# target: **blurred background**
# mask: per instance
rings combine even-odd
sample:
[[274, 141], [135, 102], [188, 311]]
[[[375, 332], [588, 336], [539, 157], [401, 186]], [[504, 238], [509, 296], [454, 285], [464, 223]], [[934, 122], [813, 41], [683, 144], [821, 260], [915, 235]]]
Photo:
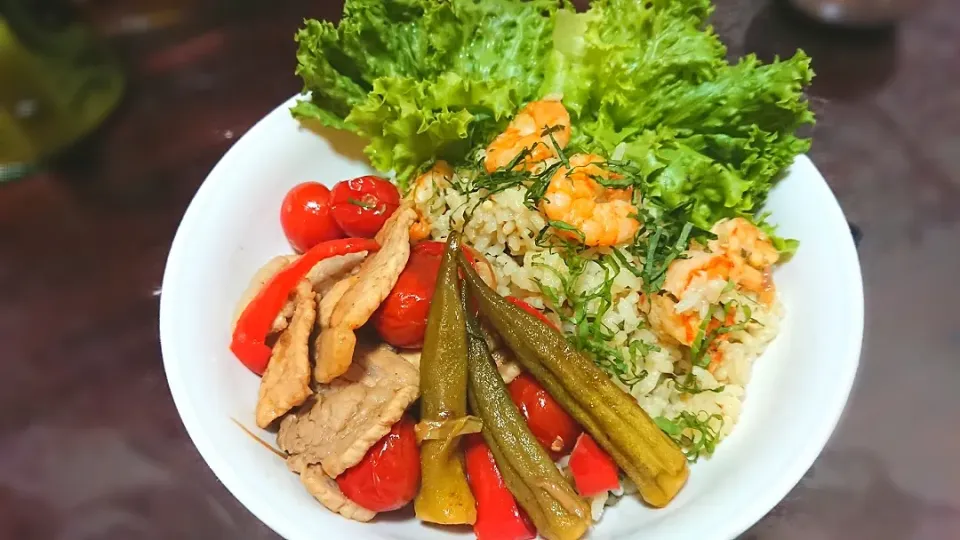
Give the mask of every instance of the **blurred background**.
[[[221, 155], [261, 117], [299, 90], [292, 37], [303, 18], [338, 18], [342, 2], [329, 0], [0, 0], [0, 332], [5, 368], [0, 387], [0, 537], [24, 539], [275, 539], [275, 535], [238, 504], [217, 481], [187, 438], [165, 386], [157, 332], [157, 303], [165, 258], [178, 223], [192, 195]], [[960, 539], [960, 441], [955, 414], [960, 410], [960, 321], [955, 314], [960, 295], [954, 279], [960, 272], [960, 2], [953, 0], [716, 0], [715, 27], [735, 57], [751, 51], [766, 59], [802, 48], [812, 56], [817, 77], [809, 94], [818, 118], [811, 155], [863, 236], [860, 250], [867, 295], [867, 328], [860, 373], [846, 413], [826, 451], [799, 485], [772, 513], [743, 536], [747, 539]]]

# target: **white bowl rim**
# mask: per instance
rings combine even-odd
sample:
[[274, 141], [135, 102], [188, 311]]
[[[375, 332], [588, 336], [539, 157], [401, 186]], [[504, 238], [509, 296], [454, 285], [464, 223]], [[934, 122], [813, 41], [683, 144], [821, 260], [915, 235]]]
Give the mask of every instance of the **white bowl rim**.
[[[182, 273], [189, 265], [184, 254], [188, 242], [204, 208], [213, 203], [215, 184], [208, 179], [217, 175], [232, 154], [245, 152], [255, 132], [268, 120], [279, 114], [287, 115], [289, 109], [300, 96], [293, 96], [260, 119], [224, 154], [208, 175], [189, 204], [176, 233], [167, 260], [161, 289], [159, 327], [164, 368], [175, 406], [190, 438], [206, 463], [232, 495], [265, 524], [285, 539], [297, 538], [298, 534], [290, 521], [263, 497], [255, 496], [256, 490], [223, 456], [209, 436], [200, 427], [198, 412], [188, 398], [182, 366], [190, 363], [174, 361], [173, 346], [163, 338], [174, 334], [170, 317], [164, 314], [172, 312], [171, 297], [161, 292], [178, 288]], [[717, 538], [735, 538], [761, 519], [783, 499], [800, 480], [822, 451], [837, 425], [847, 402], [859, 364], [863, 336], [864, 306], [862, 275], [856, 248], [850, 234], [841, 243], [843, 248], [839, 254], [847, 259], [842, 265], [852, 279], [845, 300], [853, 309], [853, 327], [858, 331], [846, 341], [846, 348], [837, 355], [847, 360], [835, 374], [838, 382], [829, 402], [823, 404], [828, 413], [792, 459], [789, 468], [773, 478], [756, 498], [756, 503], [716, 527]], [[823, 177], [805, 154], [795, 160], [793, 167], [811, 167], [826, 193], [824, 199], [828, 204], [819, 211], [836, 215], [846, 221], [839, 203]]]

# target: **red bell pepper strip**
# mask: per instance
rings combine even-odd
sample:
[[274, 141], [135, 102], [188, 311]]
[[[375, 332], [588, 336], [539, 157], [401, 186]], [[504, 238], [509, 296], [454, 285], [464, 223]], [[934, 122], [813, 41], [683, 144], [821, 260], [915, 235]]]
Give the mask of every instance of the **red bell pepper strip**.
[[534, 316], [555, 329], [559, 331], [559, 327], [543, 313], [520, 298], [513, 296], [507, 296], [505, 299], [530, 314]]
[[477, 516], [473, 529], [478, 540], [528, 540], [536, 538], [537, 531], [524, 511], [520, 509], [513, 495], [506, 486], [494, 460], [493, 454], [480, 434], [467, 436], [464, 443], [465, 453], [465, 463], [468, 475], [468, 481], [476, 501]]
[[569, 458], [569, 467], [572, 474], [577, 491], [583, 496], [587, 497], [594, 496], [609, 490], [614, 490], [620, 487], [617, 466], [613, 459], [603, 450], [596, 443], [585, 431], [578, 438]]
[[364, 251], [374, 251], [380, 248], [378, 243], [370, 239], [347, 238], [328, 241], [318, 244], [306, 252], [298, 259], [281, 270], [268, 281], [243, 311], [237, 322], [232, 338], [230, 349], [245, 366], [258, 375], [262, 375], [270, 358], [271, 350], [266, 344], [266, 338], [277, 315], [281, 311], [291, 292], [297, 285], [318, 262], [331, 257]]

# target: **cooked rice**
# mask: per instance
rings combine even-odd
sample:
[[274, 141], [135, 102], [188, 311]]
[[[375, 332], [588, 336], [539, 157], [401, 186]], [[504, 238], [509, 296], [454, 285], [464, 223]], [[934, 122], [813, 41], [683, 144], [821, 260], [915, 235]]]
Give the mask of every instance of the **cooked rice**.
[[[680, 299], [679, 309], [701, 309], [717, 302], [735, 300], [752, 308], [752, 321], [742, 330], [730, 332], [719, 346], [724, 362], [713, 372], [694, 366], [693, 373], [703, 389], [724, 388], [720, 391], [685, 394], [678, 391], [672, 378], [664, 375], [686, 372], [689, 364], [680, 345], [670, 338], [662, 338], [652, 331], [641, 308], [642, 281], [622, 267], [612, 285], [613, 306], [603, 317], [604, 324], [614, 332], [610, 344], [618, 346], [626, 358], [632, 358], [627, 345], [636, 339], [655, 347], [631, 366], [633, 375], [646, 371], [646, 376], [628, 385], [614, 379], [634, 396], [651, 417], [677, 418], [684, 411], [703, 418], [718, 415], [709, 422], [721, 439], [730, 433], [739, 417], [752, 364], [777, 333], [784, 310], [778, 299], [770, 308], [760, 304], [752, 294], [724, 290], [725, 282], [713, 283], [706, 282], [694, 287]], [[452, 229], [462, 231], [466, 242], [485, 255], [492, 264], [498, 277], [498, 293], [522, 297], [533, 306], [546, 310], [552, 320], [559, 322], [561, 317], [551, 311], [537, 283], [560, 288], [559, 275], [567, 276], [568, 268], [560, 254], [547, 248], [537, 247], [535, 240], [546, 222], [539, 212], [530, 209], [524, 205], [525, 187], [513, 187], [492, 195], [478, 205], [480, 194], [465, 195], [448, 186], [428, 184], [415, 186], [412, 197], [419, 212], [431, 221], [433, 239], [443, 240]], [[604, 281], [604, 272], [598, 264], [591, 262], [577, 284], [579, 292], [591, 290]], [[631, 265], [641, 266], [643, 261], [623, 251]], [[474, 208], [470, 221], [464, 224], [466, 214]], [[596, 253], [608, 253], [610, 248], [601, 248]]]

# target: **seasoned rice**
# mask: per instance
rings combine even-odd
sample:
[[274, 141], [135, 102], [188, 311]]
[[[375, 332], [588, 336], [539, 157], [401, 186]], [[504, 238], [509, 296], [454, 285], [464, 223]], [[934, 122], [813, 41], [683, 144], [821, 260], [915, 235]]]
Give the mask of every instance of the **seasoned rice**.
[[[618, 384], [633, 395], [649, 416], [676, 419], [684, 412], [707, 420], [719, 440], [731, 432], [739, 417], [752, 364], [778, 332], [783, 310], [778, 298], [767, 308], [752, 294], [724, 290], [723, 285], [705, 283], [702, 289], [685, 295], [678, 305], [679, 309], [694, 309], [700, 304], [735, 301], [750, 306], [752, 320], [741, 329], [730, 332], [718, 346], [724, 360], [712, 373], [706, 369], [693, 367], [693, 374], [702, 390], [721, 389], [692, 394], [679, 392], [671, 375], [688, 371], [690, 363], [684, 347], [669, 337], [663, 337], [651, 330], [642, 307], [642, 280], [622, 266], [611, 287], [612, 306], [601, 319], [612, 334], [609, 343], [629, 360], [628, 377], [612, 377]], [[498, 292], [502, 295], [513, 295], [546, 312], [553, 321], [560, 323], [561, 318], [541, 291], [541, 286], [559, 290], [563, 278], [569, 276], [567, 262], [557, 250], [538, 246], [536, 240], [546, 223], [542, 215], [524, 205], [526, 189], [520, 185], [482, 198], [478, 192], [465, 194], [452, 187], [428, 184], [415, 186], [411, 196], [418, 211], [431, 222], [433, 239], [444, 240], [451, 230], [461, 230], [466, 242], [485, 255], [492, 265], [498, 278]], [[575, 285], [577, 292], [588, 292], [605, 281], [604, 269], [595, 262], [588, 262], [587, 267]], [[636, 341], [644, 343], [645, 355], [631, 353], [629, 344]], [[640, 267], [644, 261], [622, 250], [628, 263]], [[609, 247], [589, 251], [597, 255], [611, 252]], [[588, 311], [597, 308], [597, 301], [587, 305]], [[573, 330], [569, 323], [564, 323], [564, 331]], [[600, 501], [595, 510], [603, 509]]]

